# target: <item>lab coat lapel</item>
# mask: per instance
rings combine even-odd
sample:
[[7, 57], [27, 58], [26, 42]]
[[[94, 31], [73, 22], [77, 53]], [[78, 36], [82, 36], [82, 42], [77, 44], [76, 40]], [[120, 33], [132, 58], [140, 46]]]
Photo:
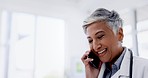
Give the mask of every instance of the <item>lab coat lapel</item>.
[[129, 77], [130, 63], [130, 53], [127, 48], [125, 48], [126, 50], [125, 54], [120, 67], [120, 71], [119, 69], [111, 78], [116, 78], [125, 77]]
[[104, 62], [101, 67], [100, 72], [98, 78], [103, 78], [103, 75], [106, 67]]

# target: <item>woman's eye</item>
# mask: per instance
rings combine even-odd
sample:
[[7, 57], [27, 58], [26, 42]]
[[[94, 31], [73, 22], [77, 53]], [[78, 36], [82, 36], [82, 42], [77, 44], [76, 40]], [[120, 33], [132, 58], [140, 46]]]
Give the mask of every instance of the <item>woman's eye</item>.
[[92, 43], [93, 40], [88, 40], [89, 43]]
[[105, 35], [101, 35], [96, 38], [101, 39], [104, 37], [104, 36]]

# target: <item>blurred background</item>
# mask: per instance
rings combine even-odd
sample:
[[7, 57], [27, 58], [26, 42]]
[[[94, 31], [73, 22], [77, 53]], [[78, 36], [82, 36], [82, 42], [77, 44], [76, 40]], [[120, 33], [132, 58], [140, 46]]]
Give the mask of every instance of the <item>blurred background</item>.
[[106, 8], [110, 10], [114, 10], [118, 12], [124, 21], [124, 25], [123, 25], [125, 37], [124, 38], [123, 45], [133, 50], [135, 56], [139, 56], [144, 58], [148, 58], [148, 38], [146, 34], [148, 34], [148, 0], [0, 0], [0, 78], [85, 78], [84, 66], [81, 61], [81, 57], [85, 51], [89, 49], [85, 34], [83, 32], [82, 25], [85, 18], [92, 13], [95, 9], [100, 8]]

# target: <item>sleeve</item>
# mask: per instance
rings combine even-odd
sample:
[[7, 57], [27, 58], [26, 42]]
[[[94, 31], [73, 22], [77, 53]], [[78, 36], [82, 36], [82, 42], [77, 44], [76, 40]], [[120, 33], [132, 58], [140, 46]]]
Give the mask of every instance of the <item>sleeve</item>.
[[148, 65], [144, 67], [143, 76], [142, 78], [148, 78]]

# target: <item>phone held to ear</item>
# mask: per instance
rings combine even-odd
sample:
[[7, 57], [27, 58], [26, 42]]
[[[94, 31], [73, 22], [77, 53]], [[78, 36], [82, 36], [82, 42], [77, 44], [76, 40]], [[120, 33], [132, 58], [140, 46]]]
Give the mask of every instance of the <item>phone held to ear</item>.
[[94, 60], [90, 62], [90, 65], [95, 68], [98, 69], [98, 68], [100, 61], [99, 57], [94, 53], [92, 52], [90, 52], [88, 56], [88, 58], [92, 58]]

